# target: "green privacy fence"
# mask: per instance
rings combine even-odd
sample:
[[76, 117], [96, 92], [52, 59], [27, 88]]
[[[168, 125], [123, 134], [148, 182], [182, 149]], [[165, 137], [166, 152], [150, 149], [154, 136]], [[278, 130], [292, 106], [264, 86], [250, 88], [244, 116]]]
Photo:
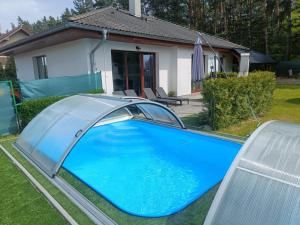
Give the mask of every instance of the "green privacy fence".
[[19, 88], [20, 86], [22, 100], [36, 99], [41, 98], [52, 96], [61, 96], [74, 94], [98, 89], [102, 89], [101, 74], [96, 72], [95, 74], [91, 74], [72, 76], [55, 77], [53, 78], [37, 80], [25, 81], [19, 81]]
[[13, 89], [11, 81], [0, 81], [0, 136], [9, 134], [13, 134], [18, 132], [18, 123], [16, 105]]

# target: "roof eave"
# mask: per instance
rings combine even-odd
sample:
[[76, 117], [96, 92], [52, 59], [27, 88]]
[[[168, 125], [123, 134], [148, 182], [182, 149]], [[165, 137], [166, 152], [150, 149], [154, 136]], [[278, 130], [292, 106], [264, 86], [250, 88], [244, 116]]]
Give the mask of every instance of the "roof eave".
[[84, 26], [80, 24], [71, 22], [67, 22], [67, 23], [62, 24], [55, 27], [51, 29], [44, 32], [33, 35], [15, 42], [7, 45], [1, 48], [0, 49], [0, 53], [4, 54], [8, 52], [12, 49], [18, 47], [22, 46], [26, 44], [34, 41], [48, 36], [71, 28], [84, 29], [94, 31], [102, 32], [104, 30], [100, 28], [95, 26], [88, 25], [84, 25]]
[[[122, 35], [135, 37], [139, 37], [158, 40], [163, 41], [168, 41], [176, 43], [181, 43], [191, 45], [195, 44], [191, 41], [180, 39], [165, 37], [154, 35], [149, 34], [137, 33], [125, 31], [115, 29], [111, 29], [103, 27], [98, 27], [98, 26], [79, 23], [70, 21], [53, 28], [47, 31], [37, 34], [28, 37], [0, 48], [0, 54], [9, 54], [12, 49], [22, 46], [26, 44], [34, 41], [48, 36], [68, 29], [74, 28], [87, 30], [101, 32], [106, 29], [109, 33]], [[216, 48], [230, 49], [230, 50], [235, 48], [223, 46], [212, 46]], [[242, 46], [239, 47], [242, 49], [249, 49]], [[205, 44], [204, 44], [204, 46], [209, 46]]]

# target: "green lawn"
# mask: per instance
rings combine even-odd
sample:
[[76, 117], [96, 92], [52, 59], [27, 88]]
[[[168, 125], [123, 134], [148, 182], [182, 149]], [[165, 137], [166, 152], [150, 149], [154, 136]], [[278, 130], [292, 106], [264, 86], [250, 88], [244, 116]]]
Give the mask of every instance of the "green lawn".
[[[68, 224], [60, 214], [31, 184], [23, 174], [9, 159], [0, 149], [0, 224], [3, 225], [49, 225], [61, 225]], [[89, 218], [63, 194], [18, 153], [10, 144], [16, 139], [13, 138], [9, 140], [5, 138], [0, 138], [0, 144], [4, 146], [48, 191], [68, 212], [79, 224], [91, 225], [93, 224]]]
[[[273, 97], [273, 103], [271, 109], [263, 115], [259, 117], [262, 123], [271, 120], [278, 120], [296, 123], [300, 123], [300, 85], [277, 85]], [[252, 119], [248, 120], [228, 128], [219, 130], [221, 132], [228, 133], [241, 136], [245, 136], [248, 135], [255, 130], [257, 126], [257, 122]]]
[[[1, 202], [0, 209], [0, 224], [40, 224], [47, 225], [54, 224], [58, 225], [63, 224], [67, 224], [61, 216], [46, 200], [30, 183], [26, 178], [0, 150], [0, 198]], [[58, 174], [65, 179], [110, 217], [114, 219], [118, 224], [123, 225], [193, 225], [195, 224], [199, 225], [203, 224], [206, 215], [217, 190], [217, 186], [213, 188], [200, 198], [183, 210], [173, 215], [166, 217], [152, 219], [133, 216], [123, 212], [118, 209], [88, 187], [71, 175], [62, 169]], [[11, 145], [15, 138], [11, 140], [6, 140], [0, 139], [0, 143], [45, 187], [48, 191], [70, 214], [79, 224], [93, 224], [88, 218], [55, 187], [14, 149]]]
[[[260, 115], [259, 118], [260, 122], [263, 123], [270, 120], [278, 120], [296, 123], [300, 123], [300, 85], [277, 85], [273, 97], [273, 102], [272, 106], [264, 115]], [[249, 135], [256, 129], [259, 124], [257, 121], [252, 118], [250, 119], [224, 129], [217, 130], [216, 132], [245, 137]], [[194, 115], [182, 118], [183, 121], [189, 128], [194, 129], [203, 125], [207, 123], [207, 115], [203, 114], [198, 115]]]
[[[29, 182], [25, 177], [9, 160], [1, 150], [0, 152], [0, 224], [41, 224], [45, 225], [52, 224], [67, 224], [60, 215]], [[99, 207], [103, 211], [121, 225], [183, 225], [202, 224], [217, 189], [217, 186], [211, 190], [201, 198], [182, 211], [172, 216], [156, 219], [147, 219], [129, 215], [119, 210], [79, 181], [66, 172], [61, 170], [60, 175], [73, 185]], [[274, 97], [273, 104], [270, 110], [259, 118], [263, 122], [276, 119], [284, 121], [300, 123], [300, 85], [278, 85], [274, 93]], [[92, 224], [92, 222], [72, 203], [31, 165], [16, 151], [11, 146], [11, 140], [6, 140], [0, 139], [0, 143], [14, 155], [26, 168], [59, 202], [73, 217], [80, 224]], [[248, 136], [257, 126], [257, 121], [250, 119], [241, 123], [218, 131], [225, 133], [242, 136]], [[206, 117], [202, 115], [200, 120], [198, 116], [193, 116], [182, 119], [186, 124], [194, 126], [201, 126]]]
[[27, 225], [36, 224], [41, 224], [45, 225], [56, 224], [68, 224], [63, 218], [44, 198], [31, 184], [25, 177], [7, 157], [1, 150], [0, 152], [0, 202], [1, 200], [0, 209], [0, 224], [4, 225], [29, 224]]

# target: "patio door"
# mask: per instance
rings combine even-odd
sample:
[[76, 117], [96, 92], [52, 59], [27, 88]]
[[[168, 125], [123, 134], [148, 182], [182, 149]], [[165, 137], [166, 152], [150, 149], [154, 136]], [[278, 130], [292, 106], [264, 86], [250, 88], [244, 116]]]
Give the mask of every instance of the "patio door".
[[140, 96], [144, 96], [144, 88], [150, 88], [155, 89], [155, 54], [151, 53], [122, 51], [116, 51], [112, 50], [112, 67], [113, 77], [114, 91], [119, 91], [129, 89], [134, 89], [136, 93]]

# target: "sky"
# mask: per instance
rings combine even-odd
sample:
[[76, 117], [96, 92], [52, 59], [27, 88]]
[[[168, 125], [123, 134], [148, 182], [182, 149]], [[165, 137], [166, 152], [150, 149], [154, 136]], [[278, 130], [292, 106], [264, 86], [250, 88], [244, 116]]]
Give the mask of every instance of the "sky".
[[42, 18], [44, 16], [49, 17], [47, 16], [52, 16], [56, 17], [61, 15], [66, 7], [71, 8], [73, 7], [73, 0], [0, 0], [0, 32], [4, 33], [7, 29], [8, 31], [11, 27], [11, 23], [17, 24], [17, 17], [20, 16], [21, 18], [30, 22], [34, 22], [38, 19]]

